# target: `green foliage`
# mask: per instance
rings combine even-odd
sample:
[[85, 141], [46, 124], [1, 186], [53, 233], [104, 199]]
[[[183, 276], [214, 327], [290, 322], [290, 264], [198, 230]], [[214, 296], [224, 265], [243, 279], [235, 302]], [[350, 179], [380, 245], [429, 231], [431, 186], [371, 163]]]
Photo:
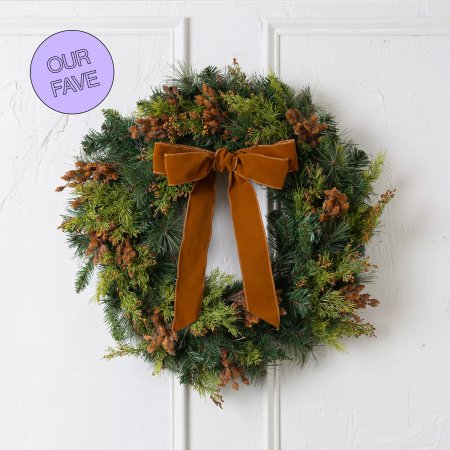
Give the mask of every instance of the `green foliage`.
[[144, 231], [147, 237], [146, 243], [151, 250], [157, 255], [177, 254], [180, 245], [183, 228], [183, 218], [176, 209], [172, 209], [165, 215], [163, 215], [156, 220], [153, 217], [149, 219], [147, 224], [144, 225]]
[[219, 384], [220, 380], [219, 376], [210, 371], [204, 370], [196, 373], [195, 376], [190, 379], [185, 381], [185, 384], [189, 384], [202, 396], [209, 396], [215, 403], [220, 405], [222, 402], [222, 397], [219, 392]]
[[105, 321], [109, 328], [111, 334], [114, 339], [118, 342], [125, 342], [125, 340], [131, 336], [130, 330], [127, 318], [124, 315], [119, 303], [114, 300], [109, 298], [107, 299], [105, 298], [103, 303], [104, 305], [104, 313]]
[[294, 100], [296, 95], [295, 90], [286, 84], [281, 81], [274, 73], [270, 73], [267, 78], [268, 86], [266, 90], [266, 97], [270, 100], [274, 107], [273, 109], [276, 111], [285, 111], [293, 107], [297, 106]]
[[178, 199], [186, 199], [189, 195], [192, 189], [192, 184], [186, 184], [178, 186], [170, 186], [167, 181], [167, 178], [163, 177], [158, 177], [157, 182], [157, 190], [156, 195], [152, 203], [152, 207], [155, 214], [161, 213], [162, 214], [167, 214], [174, 206], [174, 202], [177, 202]]
[[159, 307], [162, 313], [164, 319], [166, 323], [172, 323], [174, 316], [174, 309], [175, 287], [173, 281], [169, 279], [165, 279], [160, 286], [158, 294], [159, 302]]
[[254, 342], [250, 341], [245, 341], [243, 347], [237, 353], [237, 359], [240, 365], [247, 367], [256, 366], [260, 365], [264, 360], [263, 353], [262, 349], [255, 346]]
[[137, 103], [136, 112], [136, 118], [144, 118], [150, 116], [161, 116], [164, 114], [171, 116], [176, 114], [176, 107], [168, 102], [163, 96], [154, 96], [152, 101], [142, 100]]
[[85, 289], [89, 284], [92, 278], [95, 268], [92, 256], [91, 258], [87, 258], [83, 265], [80, 267], [76, 274], [75, 287], [76, 292], [79, 293]]
[[230, 92], [221, 95], [229, 111], [234, 114], [234, 119], [233, 124], [228, 127], [233, 134], [246, 136], [248, 144], [273, 143], [283, 139], [290, 133], [287, 122], [281, 117], [281, 112], [272, 101], [266, 98], [262, 93], [250, 95], [250, 97], [242, 97], [241, 95]]
[[129, 117], [125, 118], [117, 111], [110, 109], [103, 110], [104, 118], [104, 122], [100, 131], [90, 130], [81, 143], [83, 160], [90, 161], [124, 162], [136, 157], [136, 147], [135, 143], [130, 137], [128, 129], [133, 123], [133, 118]]
[[[107, 350], [106, 358], [130, 355], [142, 358], [153, 366], [155, 375], [166, 369], [178, 375], [181, 382], [190, 385], [219, 404], [222, 400], [219, 389], [224, 369], [222, 356], [225, 351], [230, 362], [252, 381], [265, 375], [268, 366], [280, 360], [291, 360], [302, 365], [324, 344], [343, 350], [342, 337], [374, 336], [374, 327], [358, 315], [359, 305], [345, 291], [359, 286], [374, 274], [365, 254], [365, 246], [379, 225], [382, 212], [394, 193], [389, 191], [374, 203], [374, 184], [381, 174], [384, 154], [372, 157], [340, 133], [333, 115], [314, 104], [309, 87], [297, 92], [272, 74], [247, 76], [235, 62], [223, 69], [211, 66], [197, 72], [187, 65], [177, 67], [165, 86], [138, 102], [134, 117], [127, 117], [114, 110], [104, 110], [104, 123], [99, 131], [90, 130], [83, 140], [79, 163], [110, 163], [119, 177], [108, 179], [91, 177], [71, 185], [72, 197], [61, 227], [67, 236], [68, 243], [81, 262], [74, 285], [79, 293], [97, 276], [95, 299], [104, 307], [105, 321], [118, 346]], [[267, 217], [273, 274], [284, 312], [279, 331], [262, 321], [256, 324], [247, 321], [244, 308], [233, 299], [243, 290], [241, 281], [216, 269], [206, 279], [201, 313], [197, 321], [175, 335], [170, 331], [173, 319], [177, 259], [183, 231], [184, 214], [192, 185], [169, 186], [166, 177], [153, 174], [153, 146], [158, 139], [214, 150], [224, 146], [232, 151], [249, 145], [273, 143], [283, 139], [296, 139], [300, 170], [288, 174], [283, 190], [266, 189], [273, 208]], [[317, 141], [303, 139], [286, 117], [287, 110], [295, 110], [304, 119], [314, 118], [326, 126]], [[323, 217], [327, 199], [325, 192], [334, 188], [344, 195], [349, 206], [345, 212]], [[158, 138], [151, 139], [140, 127], [143, 122]]]
[[141, 216], [141, 212], [137, 210], [132, 200], [129, 192], [125, 187], [120, 184], [108, 184], [89, 181], [82, 185], [78, 185], [74, 189], [77, 198], [82, 200], [82, 204], [78, 209], [76, 213], [66, 218], [62, 225], [64, 231], [77, 234], [84, 233], [101, 232], [109, 230], [113, 224], [114, 226], [111, 237], [114, 241], [119, 242], [126, 236], [131, 236], [135, 237], [140, 233], [136, 224]]
[[116, 348], [109, 347], [106, 354], [104, 356], [105, 359], [110, 360], [117, 357], [121, 357], [130, 355], [135, 356], [141, 356], [145, 353], [144, 347], [137, 347], [137, 348], [125, 343], [122, 343]]
[[206, 279], [206, 283], [205, 295], [203, 299], [201, 312], [197, 320], [190, 327], [191, 332], [196, 336], [200, 336], [205, 334], [209, 331], [213, 332], [222, 326], [232, 337], [238, 337], [240, 333], [236, 325], [237, 319], [236, 313], [232, 306], [224, 302], [224, 293], [234, 284], [234, 277], [230, 275], [221, 272], [215, 268]]

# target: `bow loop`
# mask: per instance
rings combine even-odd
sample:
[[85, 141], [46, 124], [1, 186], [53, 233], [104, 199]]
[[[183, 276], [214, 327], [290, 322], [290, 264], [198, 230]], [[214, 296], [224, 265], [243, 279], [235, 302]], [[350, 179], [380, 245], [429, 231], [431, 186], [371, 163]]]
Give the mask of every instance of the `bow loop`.
[[244, 153], [239, 156], [240, 165], [236, 169], [236, 174], [245, 179], [250, 180], [262, 185], [276, 189], [281, 189], [284, 184], [285, 178], [289, 170], [289, 158], [279, 158], [267, 156], [259, 154]]
[[165, 171], [168, 180], [168, 184], [172, 186], [194, 182], [207, 176], [210, 172], [213, 160], [209, 152], [185, 152], [179, 153], [166, 154], [164, 159], [165, 165]]
[[263, 320], [278, 328], [280, 321], [278, 303], [271, 268], [266, 236], [256, 194], [249, 180], [277, 189], [282, 189], [287, 172], [297, 170], [298, 166], [295, 141], [288, 140], [272, 144], [245, 148], [233, 153], [224, 148], [213, 152], [195, 147], [164, 143], [155, 143], [152, 168], [155, 173], [166, 174], [170, 185], [175, 185], [194, 182], [187, 208], [182, 241], [178, 261], [178, 272], [175, 295], [175, 315], [172, 328], [178, 330], [188, 325], [196, 320], [200, 312], [203, 295], [204, 281], [209, 243], [211, 234], [215, 194], [215, 172], [229, 172], [228, 195], [241, 268], [245, 298], [248, 310]]

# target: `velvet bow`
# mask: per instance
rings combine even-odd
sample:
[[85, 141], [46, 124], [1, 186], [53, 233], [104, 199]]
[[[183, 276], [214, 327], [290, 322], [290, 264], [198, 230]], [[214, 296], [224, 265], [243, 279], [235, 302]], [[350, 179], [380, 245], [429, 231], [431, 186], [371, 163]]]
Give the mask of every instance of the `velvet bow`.
[[247, 309], [261, 319], [279, 328], [280, 319], [278, 303], [272, 274], [267, 240], [256, 194], [249, 180], [276, 189], [282, 189], [287, 172], [298, 170], [295, 140], [286, 140], [270, 145], [260, 145], [241, 149], [235, 152], [229, 152], [225, 147], [214, 152], [191, 146], [158, 142], [154, 146], [153, 173], [166, 174], [169, 185], [194, 183], [187, 207], [183, 235], [178, 262], [178, 271], [175, 295], [175, 315], [173, 323], [173, 330], [178, 330], [194, 322], [198, 317], [202, 303], [207, 256], [211, 234], [215, 197], [215, 172], [229, 172], [228, 195], [241, 270]]

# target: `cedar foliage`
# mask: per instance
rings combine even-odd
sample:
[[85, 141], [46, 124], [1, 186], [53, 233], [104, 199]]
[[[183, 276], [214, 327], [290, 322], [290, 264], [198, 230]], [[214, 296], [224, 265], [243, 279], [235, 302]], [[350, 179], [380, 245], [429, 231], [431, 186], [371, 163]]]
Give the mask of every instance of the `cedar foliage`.
[[[79, 293], [90, 283], [95, 271], [97, 276], [96, 300], [103, 305], [106, 322], [118, 347], [109, 349], [106, 358], [127, 355], [142, 357], [153, 365], [155, 374], [166, 368], [178, 375], [181, 382], [189, 384], [221, 406], [220, 388], [229, 382], [238, 390], [240, 381], [246, 384], [263, 376], [268, 366], [282, 360], [292, 360], [301, 365], [323, 344], [342, 349], [342, 337], [374, 334], [374, 327], [361, 318], [358, 309], [379, 304], [362, 292], [374, 269], [365, 255], [365, 246], [376, 231], [385, 205], [392, 199], [395, 191], [387, 191], [376, 201], [372, 186], [381, 173], [383, 154], [373, 158], [340, 134], [333, 116], [317, 107], [308, 88], [296, 92], [273, 75], [265, 77], [245, 75], [234, 60], [232, 65], [222, 69], [210, 66], [197, 73], [188, 66], [180, 67], [166, 85], [155, 90], [148, 99], [139, 100], [134, 117], [125, 117], [115, 110], [104, 110], [104, 122], [100, 131], [90, 130], [82, 142], [82, 150], [74, 169], [64, 175], [65, 185], [56, 189], [70, 188], [71, 196], [61, 226], [81, 263], [76, 279], [76, 289]], [[296, 139], [300, 170], [289, 174], [283, 190], [266, 189], [274, 207], [267, 217], [273, 273], [280, 302], [281, 326], [279, 331], [246, 311], [241, 282], [216, 269], [207, 277], [201, 314], [195, 323], [178, 333], [171, 333], [177, 258], [183, 230], [183, 211], [192, 185], [168, 186], [165, 178], [152, 173], [153, 142], [164, 141], [202, 147], [213, 151], [225, 146], [231, 151], [250, 145], [271, 143], [290, 138]]]

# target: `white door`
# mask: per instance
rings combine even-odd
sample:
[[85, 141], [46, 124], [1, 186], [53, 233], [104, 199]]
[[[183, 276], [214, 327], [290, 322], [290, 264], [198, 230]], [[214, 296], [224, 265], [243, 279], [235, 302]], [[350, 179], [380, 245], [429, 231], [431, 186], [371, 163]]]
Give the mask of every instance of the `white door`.
[[[7, 450], [231, 450], [295, 450], [450, 449], [450, 362], [448, 349], [450, 341], [450, 183], [448, 179], [450, 156], [447, 134], [450, 110], [450, 6], [443, 2], [336, 1], [330, 2], [96, 2], [0, 2], [0, 179], [1, 281], [0, 448]], [[397, 196], [383, 215], [385, 227], [369, 248], [374, 263], [379, 265], [378, 276], [370, 291], [382, 304], [365, 316], [376, 325], [378, 339], [348, 340], [346, 354], [324, 349], [317, 361], [301, 370], [286, 364], [270, 374], [263, 384], [234, 391], [226, 388], [224, 410], [180, 387], [169, 375], [156, 378], [142, 361], [130, 359], [102, 360], [103, 351], [113, 344], [98, 306], [88, 301], [94, 290], [75, 295], [73, 285], [76, 264], [57, 227], [66, 198], [53, 190], [77, 153], [80, 141], [89, 128], [98, 128], [102, 120], [100, 108], [114, 108], [126, 113], [171, 71], [168, 65], [182, 59], [198, 67], [229, 64], [235, 56], [245, 72], [267, 72], [269, 67], [293, 87], [311, 85], [316, 101], [326, 105], [356, 142], [371, 153], [387, 151], [387, 162], [379, 188], [397, 187]], [[47, 35], [66, 29], [79, 29], [94, 34], [106, 44], [113, 56], [116, 73], [113, 89], [100, 107], [81, 115], [63, 115], [46, 108], [35, 96], [29, 78], [29, 65], [35, 49]], [[223, 185], [215, 215], [209, 266], [239, 273]], [[267, 208], [261, 194], [261, 209]]]

